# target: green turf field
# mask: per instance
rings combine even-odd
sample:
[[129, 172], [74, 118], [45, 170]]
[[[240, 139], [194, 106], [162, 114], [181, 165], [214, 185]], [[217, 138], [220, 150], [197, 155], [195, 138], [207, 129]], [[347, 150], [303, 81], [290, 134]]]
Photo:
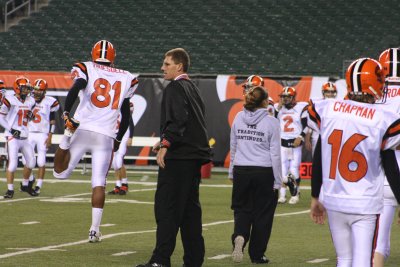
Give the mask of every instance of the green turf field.
[[[155, 222], [153, 214], [153, 202], [155, 190], [155, 173], [129, 173], [130, 191], [126, 196], [107, 196], [101, 229], [104, 240], [100, 243], [91, 244], [86, 241], [91, 222], [90, 187], [90, 173], [83, 175], [77, 171], [69, 181], [58, 181], [48, 172], [40, 197], [34, 198], [25, 193], [19, 192], [19, 180], [15, 182], [16, 191], [13, 200], [0, 199], [0, 266], [72, 266], [76, 267], [81, 266], [134, 266], [149, 260], [155, 241]], [[271, 261], [268, 266], [335, 266], [335, 254], [327, 225], [320, 226], [313, 224], [309, 217], [310, 189], [303, 189], [300, 203], [294, 206], [286, 204], [278, 205], [271, 238], [267, 252], [267, 256]], [[204, 179], [201, 188], [201, 199], [203, 210], [204, 235], [206, 247], [206, 255], [204, 266], [252, 266], [246, 250], [244, 261], [239, 264], [233, 264], [230, 257], [232, 249], [230, 239], [233, 227], [233, 217], [230, 208], [231, 185], [224, 174], [213, 174], [212, 179]], [[395, 224], [392, 231], [392, 253], [386, 266], [400, 266], [400, 226]], [[178, 235], [176, 249], [172, 259], [172, 266], [182, 266], [182, 246]], [[110, 173], [107, 191], [111, 190], [114, 185], [113, 173]], [[4, 177], [0, 183], [1, 196], [7, 189]], [[308, 186], [309, 181], [302, 184]], [[4, 171], [0, 176], [5, 177]], [[15, 177], [21, 177], [20, 173]]]

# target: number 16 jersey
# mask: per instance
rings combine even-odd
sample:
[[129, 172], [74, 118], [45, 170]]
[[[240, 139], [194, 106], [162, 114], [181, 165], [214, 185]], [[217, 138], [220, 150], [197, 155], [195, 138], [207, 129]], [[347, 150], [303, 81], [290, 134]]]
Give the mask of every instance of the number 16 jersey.
[[138, 86], [138, 80], [134, 75], [127, 71], [91, 62], [76, 63], [70, 71], [74, 80], [79, 79], [83, 79], [87, 81], [87, 85], [85, 89], [81, 90], [79, 94], [80, 102], [73, 117], [80, 121], [79, 129], [97, 132], [114, 138], [116, 136], [115, 129], [120, 109], [125, 98], [131, 98]]
[[400, 142], [400, 115], [386, 111], [378, 104], [369, 104], [346, 100], [328, 100], [313, 101], [309, 108], [310, 119], [308, 123], [311, 128], [320, 130], [322, 167], [322, 202], [327, 209], [341, 212], [357, 214], [380, 214], [383, 208], [383, 196], [384, 172], [382, 166], [380, 154], [381, 150], [394, 149]]

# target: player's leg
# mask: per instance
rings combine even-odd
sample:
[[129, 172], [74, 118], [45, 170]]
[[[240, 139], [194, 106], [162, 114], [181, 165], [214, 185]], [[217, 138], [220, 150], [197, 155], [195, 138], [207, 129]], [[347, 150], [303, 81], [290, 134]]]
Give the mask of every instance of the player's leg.
[[120, 195], [125, 195], [128, 191], [129, 188], [128, 183], [126, 168], [124, 164], [123, 164], [120, 170], [119, 174], [120, 180], [122, 184], [121, 183], [121, 188]]
[[375, 249], [376, 243], [375, 237], [376, 237], [378, 233], [379, 223], [379, 215], [375, 214], [371, 215], [358, 215], [354, 219], [351, 226], [352, 228], [353, 258], [352, 266], [360, 266], [373, 267], [373, 253]]
[[117, 195], [121, 194], [121, 186], [122, 186], [120, 174], [122, 165], [123, 165], [123, 157], [125, 153], [121, 153], [121, 148], [123, 151], [122, 140], [118, 151], [114, 153], [112, 165], [114, 170], [115, 181], [115, 185], [114, 189], [108, 192], [108, 194], [113, 195]]
[[336, 251], [337, 259], [337, 267], [352, 267], [352, 239], [351, 226], [349, 220], [352, 215], [334, 211], [327, 210], [327, 215], [333, 243]]
[[384, 207], [383, 212], [380, 216], [379, 221], [379, 229], [377, 241], [377, 245], [375, 250], [374, 261], [374, 267], [383, 267], [385, 260], [389, 257], [390, 253], [390, 240], [391, 228], [397, 206], [397, 202], [391, 189], [389, 185], [384, 185]]
[[14, 172], [16, 171], [18, 164], [19, 140], [12, 137], [8, 137], [7, 140], [7, 147], [8, 159], [6, 172], [7, 184], [7, 190], [4, 196], [4, 198], [12, 198], [14, 194]]
[[38, 154], [37, 159], [38, 172], [36, 185], [34, 189], [36, 193], [40, 194], [40, 189], [42, 188], [45, 172], [46, 155], [47, 149], [45, 141], [46, 141], [48, 137], [48, 133], [38, 133], [37, 136], [38, 140], [36, 140], [37, 154]]
[[[281, 151], [282, 169], [282, 177], [284, 177], [284, 179], [288, 176], [289, 172], [289, 165], [290, 163], [288, 157], [287, 158], [288, 150], [292, 148], [288, 148], [281, 146]], [[283, 184], [280, 190], [279, 199], [278, 198], [278, 203], [285, 203], [286, 201], [286, 186], [287, 185]]]
[[86, 140], [91, 140], [91, 149], [90, 151], [92, 155], [92, 223], [89, 232], [89, 242], [96, 242], [101, 241], [101, 235], [99, 227], [100, 227], [103, 211], [105, 199], [105, 193], [106, 177], [112, 161], [112, 156], [113, 138], [100, 134], [92, 132], [85, 131]]
[[25, 159], [26, 163], [24, 167], [23, 174], [23, 180], [21, 186], [21, 191], [27, 192], [29, 194], [33, 196], [37, 196], [37, 195], [32, 188], [33, 183], [29, 183], [29, 178], [31, 177], [32, 169], [35, 167], [36, 161], [34, 153], [34, 150], [32, 146], [28, 141], [29, 140], [19, 140], [21, 141], [21, 145], [20, 149], [22, 154]]
[[302, 146], [294, 148], [292, 152], [293, 154], [292, 160], [290, 162], [290, 172], [294, 177], [296, 184], [297, 190], [292, 190], [293, 195], [291, 197], [288, 203], [291, 204], [296, 204], [299, 202], [300, 192], [299, 188], [301, 179], [300, 178], [299, 170], [301, 161], [302, 153]]

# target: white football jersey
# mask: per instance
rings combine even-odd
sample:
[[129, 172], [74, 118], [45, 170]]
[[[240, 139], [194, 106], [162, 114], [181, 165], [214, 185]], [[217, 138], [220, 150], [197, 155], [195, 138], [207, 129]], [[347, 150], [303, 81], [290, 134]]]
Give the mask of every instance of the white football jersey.
[[284, 105], [279, 111], [277, 117], [280, 122], [281, 134], [281, 138], [286, 140], [291, 139], [297, 138], [303, 131], [303, 127], [301, 121], [302, 117], [306, 117], [307, 111], [306, 113], [305, 107], [309, 104], [305, 102], [297, 102], [295, 106], [288, 110]]
[[30, 132], [34, 132], [49, 133], [50, 127], [50, 113], [58, 110], [60, 106], [58, 101], [53, 97], [49, 96], [45, 96], [41, 101], [40, 103], [36, 103], [33, 112], [35, 116], [33, 120], [29, 122], [28, 127]]
[[[32, 111], [32, 110], [36, 103], [33, 97], [29, 96], [26, 97], [25, 101], [22, 101], [14, 95], [7, 95], [4, 99], [3, 104], [0, 108], [0, 114], [6, 115], [5, 120], [7, 121], [9, 128], [21, 131], [21, 138], [27, 138], [29, 133], [28, 128], [28, 121], [27, 117], [28, 111]], [[9, 131], [5, 131], [5, 136], [13, 136]]]
[[91, 62], [76, 63], [72, 68], [71, 73], [75, 80], [81, 78], [87, 80], [87, 85], [85, 89], [81, 90], [79, 94], [80, 102], [74, 116], [80, 123], [79, 129], [97, 132], [114, 138], [117, 121], [121, 106], [125, 98], [131, 98], [138, 85], [138, 81], [136, 77], [128, 71], [98, 64]]
[[380, 154], [381, 150], [394, 149], [400, 142], [400, 116], [384, 109], [382, 105], [362, 103], [349, 100], [342, 100], [328, 99], [313, 102], [309, 109], [309, 127], [314, 129], [319, 128], [321, 139], [323, 185], [322, 183], [323, 204], [328, 209], [346, 213], [361, 214], [380, 214], [383, 207], [383, 195], [384, 173], [381, 163]]

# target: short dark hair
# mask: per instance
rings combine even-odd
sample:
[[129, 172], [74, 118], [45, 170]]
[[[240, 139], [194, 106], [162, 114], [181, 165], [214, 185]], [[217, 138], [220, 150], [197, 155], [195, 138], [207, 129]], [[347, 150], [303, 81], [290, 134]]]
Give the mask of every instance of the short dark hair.
[[245, 96], [245, 101], [244, 108], [250, 111], [254, 111], [258, 108], [262, 107], [262, 102], [267, 99], [268, 99], [268, 94], [267, 90], [264, 87], [260, 86], [256, 86], [258, 87], [251, 88]]
[[182, 48], [176, 48], [174, 49], [170, 50], [165, 53], [165, 57], [170, 56], [171, 56], [172, 60], [177, 64], [180, 64], [180, 62], [183, 66], [183, 71], [187, 73], [190, 65], [190, 58], [188, 53]]

